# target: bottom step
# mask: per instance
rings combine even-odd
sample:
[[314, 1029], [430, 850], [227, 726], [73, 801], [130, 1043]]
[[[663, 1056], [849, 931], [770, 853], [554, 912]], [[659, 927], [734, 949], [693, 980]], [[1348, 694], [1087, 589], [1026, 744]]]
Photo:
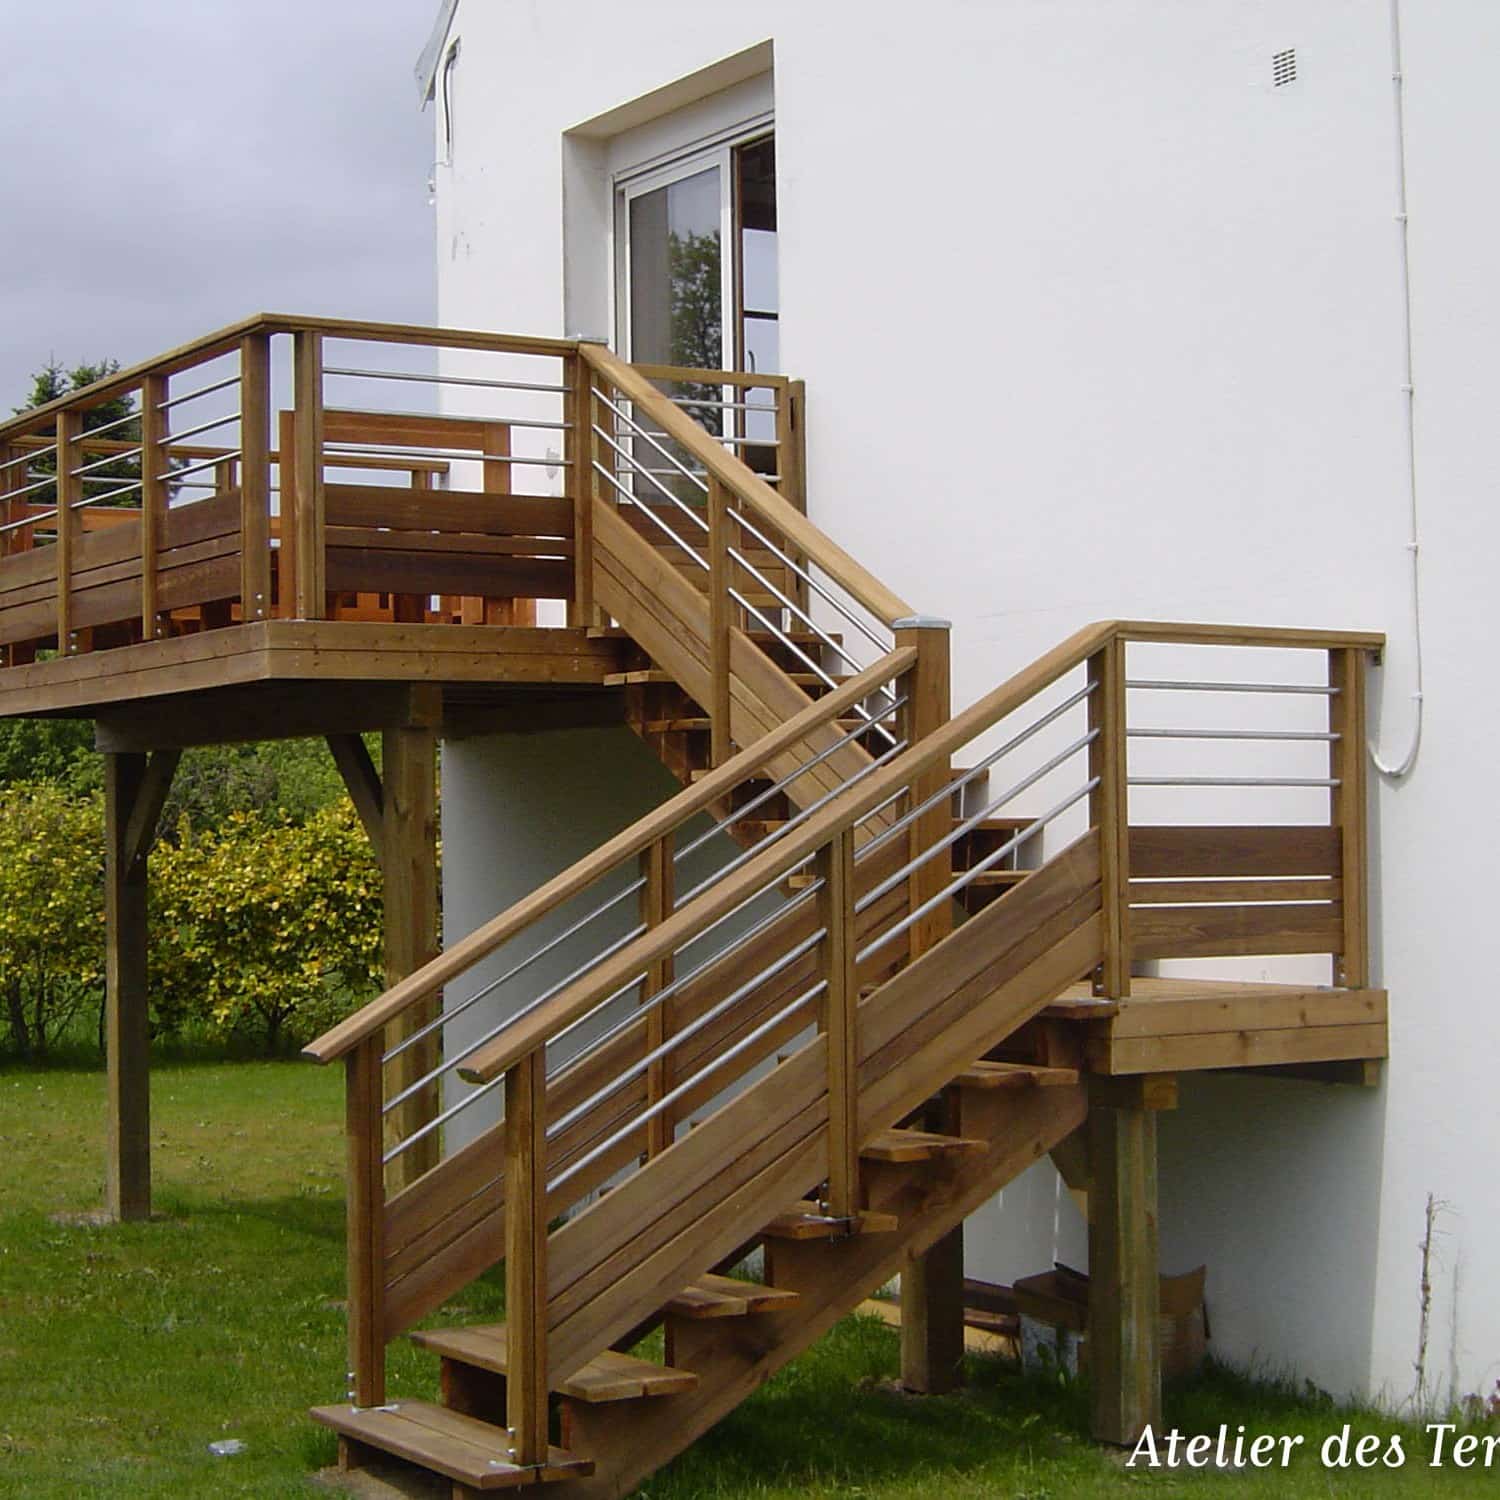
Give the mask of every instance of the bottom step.
[[533, 1484], [587, 1476], [594, 1472], [594, 1462], [577, 1458], [559, 1449], [550, 1449], [545, 1466], [527, 1467], [515, 1465], [510, 1456], [509, 1435], [505, 1429], [432, 1403], [412, 1399], [377, 1408], [357, 1408], [347, 1405], [316, 1407], [310, 1413], [314, 1419], [352, 1441], [403, 1458], [479, 1491], [511, 1489]]

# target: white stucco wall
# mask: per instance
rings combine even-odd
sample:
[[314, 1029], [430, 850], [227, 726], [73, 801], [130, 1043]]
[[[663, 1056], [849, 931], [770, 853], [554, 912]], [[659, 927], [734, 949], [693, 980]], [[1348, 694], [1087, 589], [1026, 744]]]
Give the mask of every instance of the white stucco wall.
[[[708, 7], [675, 1], [466, 4], [455, 159], [437, 172], [442, 321], [531, 333], [595, 332], [605, 288], [589, 281], [608, 222], [597, 142], [564, 142], [564, 131], [769, 38], [774, 41], [784, 367], [808, 381], [810, 508], [815, 519], [916, 606], [954, 618], [955, 701], [966, 702], [1086, 620], [1115, 616], [1367, 627], [1391, 636], [1375, 707], [1393, 747], [1409, 731], [1413, 633], [1408, 600], [1402, 334], [1387, 8], [1361, 0], [1168, 0], [944, 0], [919, 8], [849, 0]], [[1425, 747], [1414, 775], [1375, 794], [1375, 966], [1392, 995], [1392, 1060], [1378, 1094], [1242, 1079], [1187, 1079], [1180, 1112], [1162, 1118], [1162, 1248], [1168, 1271], [1207, 1261], [1219, 1351], [1299, 1373], [1332, 1390], [1409, 1394], [1419, 1311], [1418, 1245], [1429, 1191], [1446, 1205], [1433, 1297], [1432, 1374], [1459, 1392], [1491, 1387], [1500, 1371], [1499, 1216], [1491, 1139], [1500, 1018], [1483, 982], [1496, 811], [1491, 764], [1497, 717], [1486, 648], [1495, 572], [1500, 306], [1494, 280], [1500, 9], [1484, 0], [1403, 0], [1427, 694]], [[1081, 1224], [1044, 1169], [1015, 1185], [971, 1229], [971, 1265], [1005, 1276], [1081, 1254]], [[503, 864], [479, 840], [471, 856], [449, 836], [449, 935], [494, 909], [531, 878], [515, 840]], [[449, 775], [448, 827], [461, 826], [502, 793], [490, 766], [484, 778]], [[1271, 90], [1270, 54], [1296, 47], [1299, 82]], [[543, 874], [557, 849], [533, 850]]]

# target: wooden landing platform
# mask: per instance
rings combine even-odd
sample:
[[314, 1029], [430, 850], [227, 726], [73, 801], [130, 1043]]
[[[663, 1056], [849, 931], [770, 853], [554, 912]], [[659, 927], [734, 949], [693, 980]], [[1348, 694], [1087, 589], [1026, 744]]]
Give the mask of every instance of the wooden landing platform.
[[[155, 723], [173, 704], [192, 705], [193, 712], [238, 723], [251, 704], [296, 717], [306, 711], [310, 727], [281, 730], [281, 734], [382, 727], [392, 713], [380, 694], [394, 701], [410, 686], [436, 687], [453, 707], [493, 705], [514, 689], [578, 689], [617, 701], [604, 679], [620, 669], [622, 643], [593, 637], [585, 629], [332, 621], [268, 620], [0, 670], [0, 717], [49, 716], [92, 717], [129, 726], [132, 707]], [[331, 725], [333, 685], [343, 686], [351, 705], [368, 698], [370, 724]], [[231, 734], [228, 739], [272, 736]]]
[[1367, 1067], [1388, 1055], [1387, 993], [1383, 990], [1171, 978], [1135, 978], [1129, 999], [1099, 1000], [1084, 985], [1068, 990], [1046, 1014], [1075, 1021], [1085, 1026], [1084, 1056], [1090, 1071], [1119, 1075], [1255, 1068], [1290, 1072], [1333, 1064], [1350, 1064], [1346, 1069], [1309, 1072], [1308, 1076], [1370, 1081]]

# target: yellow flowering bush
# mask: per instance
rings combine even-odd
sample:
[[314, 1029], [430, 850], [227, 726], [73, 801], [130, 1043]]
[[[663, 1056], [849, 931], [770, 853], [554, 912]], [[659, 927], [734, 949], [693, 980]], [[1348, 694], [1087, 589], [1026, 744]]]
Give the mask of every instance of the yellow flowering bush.
[[160, 843], [151, 856], [151, 987], [158, 1026], [173, 1030], [190, 1020], [206, 1020], [215, 1030], [253, 1034], [274, 1052], [289, 1030], [300, 1036], [312, 1033], [370, 996], [381, 976], [381, 884], [378, 866], [350, 805], [345, 801], [323, 808], [301, 823], [236, 814], [216, 829], [196, 833], [184, 826], [176, 843]]
[[0, 1029], [8, 1048], [32, 1060], [45, 1057], [50, 1048], [101, 996], [104, 970], [102, 802], [100, 795], [75, 796], [50, 783], [16, 783], [0, 786]]
[[[149, 978], [153, 1031], [159, 1035], [188, 1029], [249, 1036], [273, 1051], [320, 1030], [371, 996], [382, 977], [381, 883], [378, 865], [348, 801], [328, 805], [300, 821], [238, 812], [210, 830], [195, 831], [184, 818], [172, 837], [158, 841], [149, 859]], [[100, 1020], [104, 983], [103, 809], [98, 793], [80, 795], [46, 782], [0, 785], [0, 1048], [34, 1060], [44, 1058], [60, 1036]]]

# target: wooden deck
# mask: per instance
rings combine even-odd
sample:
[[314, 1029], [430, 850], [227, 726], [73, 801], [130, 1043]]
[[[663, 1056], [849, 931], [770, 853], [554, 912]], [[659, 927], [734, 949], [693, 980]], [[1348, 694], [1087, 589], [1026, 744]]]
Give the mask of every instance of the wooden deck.
[[1097, 999], [1082, 985], [1067, 991], [1047, 1013], [1051, 1018], [1072, 1020], [1085, 1026], [1084, 1057], [1090, 1071], [1114, 1076], [1249, 1068], [1336, 1081], [1373, 1082], [1379, 1061], [1388, 1055], [1387, 995], [1384, 990], [1177, 978], [1133, 978], [1130, 997], [1118, 1000]]
[[[102, 723], [159, 723], [175, 702], [216, 732], [200, 742], [251, 737], [235, 727], [263, 720], [269, 732], [320, 734], [339, 728], [379, 727], [390, 717], [383, 705], [398, 690], [419, 686], [440, 688], [446, 705], [460, 711], [510, 696], [509, 689], [579, 689], [610, 697], [604, 681], [620, 667], [621, 643], [577, 628], [286, 620], [265, 620], [164, 640], [117, 647], [0, 670], [0, 716], [97, 717]], [[343, 725], [331, 700], [336, 684], [349, 688], [350, 712], [372, 722]], [[308, 727], [294, 728], [302, 701], [308, 703]]]

